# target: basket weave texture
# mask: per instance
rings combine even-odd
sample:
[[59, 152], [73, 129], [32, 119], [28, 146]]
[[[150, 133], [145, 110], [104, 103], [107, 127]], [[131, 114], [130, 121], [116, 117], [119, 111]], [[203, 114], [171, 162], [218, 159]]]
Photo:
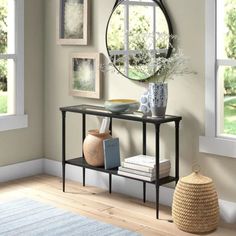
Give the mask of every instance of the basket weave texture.
[[175, 190], [173, 201], [172, 210], [172, 214], [174, 222], [178, 228], [184, 231], [194, 233], [204, 233], [212, 231], [216, 229], [218, 225], [219, 217], [219, 208], [218, 199], [215, 187], [213, 183], [212, 179], [204, 176], [196, 172], [188, 176], [181, 179], [178, 183]]

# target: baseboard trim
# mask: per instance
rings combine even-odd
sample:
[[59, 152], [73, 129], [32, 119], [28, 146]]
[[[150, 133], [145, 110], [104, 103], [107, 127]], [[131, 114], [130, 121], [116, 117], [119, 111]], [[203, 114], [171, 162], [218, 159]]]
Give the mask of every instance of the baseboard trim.
[[[21, 163], [0, 167], [0, 182], [6, 182], [12, 180], [28, 177], [40, 174], [47, 174], [59, 177], [61, 177], [61, 162], [51, 160], [42, 158], [43, 159], [39, 159]], [[121, 177], [113, 176], [113, 187], [112, 185], [113, 192], [116, 192], [142, 199], [142, 183]], [[220, 210], [220, 215], [222, 220], [227, 223], [236, 224], [236, 203], [223, 200], [219, 200]], [[86, 184], [99, 187], [103, 189], [108, 189], [109, 183], [107, 174], [90, 170], [86, 170]], [[70, 165], [66, 165], [66, 179], [75, 181], [82, 182], [82, 168]], [[160, 187], [160, 203], [167, 206], [171, 206], [174, 192], [174, 189], [169, 188], [165, 187]], [[154, 202], [155, 200], [155, 186], [147, 184], [147, 200]]]
[[35, 175], [44, 173], [43, 172], [44, 159], [38, 159], [36, 160], [28, 161], [20, 163], [0, 167], [0, 182], [5, 182], [18, 179]]

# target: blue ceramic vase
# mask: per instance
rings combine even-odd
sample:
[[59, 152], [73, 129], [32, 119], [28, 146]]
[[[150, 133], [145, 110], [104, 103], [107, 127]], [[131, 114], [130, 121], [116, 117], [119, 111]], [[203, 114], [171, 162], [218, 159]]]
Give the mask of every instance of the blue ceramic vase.
[[150, 108], [152, 113], [152, 117], [164, 117], [166, 112], [167, 103], [168, 97], [168, 87], [167, 83], [149, 83], [149, 98]]

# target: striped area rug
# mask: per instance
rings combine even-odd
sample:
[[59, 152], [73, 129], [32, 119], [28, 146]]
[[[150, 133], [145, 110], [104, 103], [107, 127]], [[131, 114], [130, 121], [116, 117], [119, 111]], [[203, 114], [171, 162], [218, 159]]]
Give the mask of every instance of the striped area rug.
[[62, 236], [75, 236], [79, 235], [88, 236], [106, 236], [117, 236], [136, 236], [139, 234], [120, 228], [116, 227], [112, 225], [104, 223], [85, 217], [59, 209], [49, 205], [25, 198], [0, 204], [0, 235], [3, 236]]

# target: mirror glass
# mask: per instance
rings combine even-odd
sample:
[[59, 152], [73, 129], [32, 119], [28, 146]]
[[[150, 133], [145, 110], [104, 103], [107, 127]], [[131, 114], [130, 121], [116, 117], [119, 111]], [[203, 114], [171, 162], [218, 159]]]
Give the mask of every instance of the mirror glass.
[[170, 26], [163, 11], [159, 1], [151, 0], [123, 0], [118, 3], [114, 9], [108, 22], [106, 36], [106, 40], [108, 53], [111, 60], [116, 69], [125, 76], [130, 79], [141, 81], [143, 81], [151, 77], [158, 69], [155, 63], [155, 59], [158, 57], [167, 57], [169, 53], [170, 37]]

